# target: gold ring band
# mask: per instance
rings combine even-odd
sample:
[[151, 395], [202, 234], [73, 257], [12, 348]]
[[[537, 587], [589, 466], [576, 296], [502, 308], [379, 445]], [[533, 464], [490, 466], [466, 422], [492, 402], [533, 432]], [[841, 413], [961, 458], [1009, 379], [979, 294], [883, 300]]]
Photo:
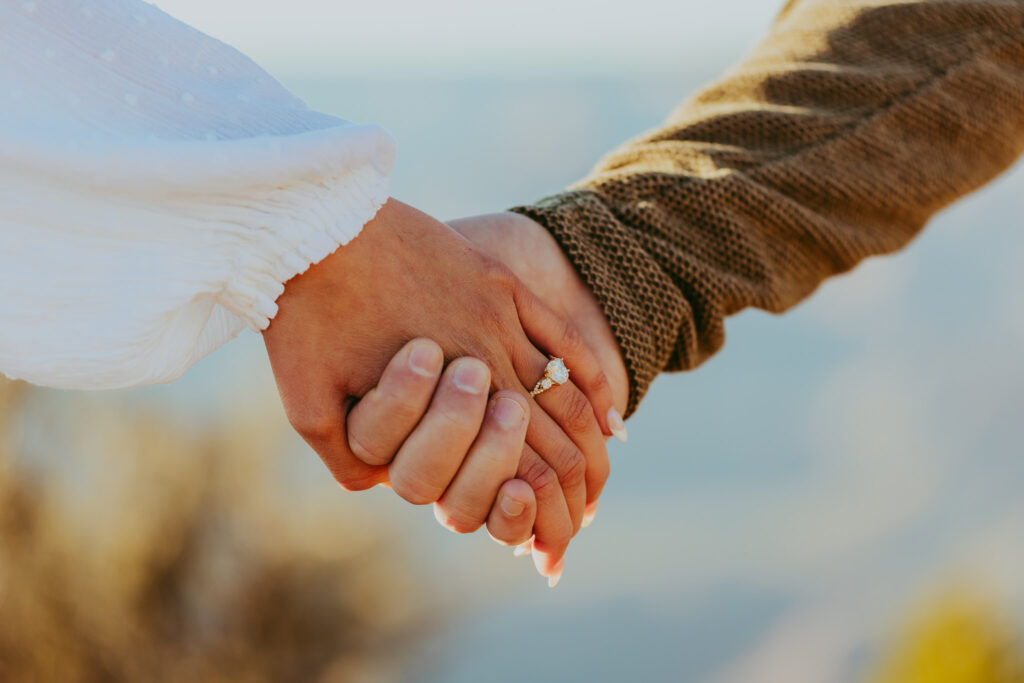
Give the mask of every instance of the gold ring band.
[[569, 379], [569, 370], [564, 363], [563, 359], [549, 356], [550, 360], [545, 368], [543, 377], [537, 382], [535, 386], [530, 392], [530, 396], [534, 397], [553, 387], [566, 383]]

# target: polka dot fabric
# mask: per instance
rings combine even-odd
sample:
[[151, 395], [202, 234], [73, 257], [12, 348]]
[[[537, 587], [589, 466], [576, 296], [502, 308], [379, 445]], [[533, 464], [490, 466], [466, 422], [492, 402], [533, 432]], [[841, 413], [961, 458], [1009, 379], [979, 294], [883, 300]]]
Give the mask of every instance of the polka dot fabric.
[[395, 143], [379, 126], [356, 124], [310, 109], [242, 53], [139, 0], [0, 0], [0, 293], [0, 373], [42, 385], [78, 389], [108, 389], [171, 381], [245, 328], [264, 330], [275, 315], [283, 284], [352, 239], [387, 200]]
[[660, 127], [627, 143], [602, 159], [588, 176], [560, 194], [512, 210], [538, 221], [554, 236], [601, 303], [623, 352], [631, 384], [628, 414], [633, 412], [658, 373], [696, 368], [725, 343], [724, 318], [750, 306], [781, 313], [812, 293], [826, 277], [849, 270], [866, 257], [892, 252], [908, 244], [935, 212], [1004, 171], [1024, 149], [1024, 2], [1006, 0], [907, 2], [790, 0], [764, 42], [739, 66], [678, 107]]

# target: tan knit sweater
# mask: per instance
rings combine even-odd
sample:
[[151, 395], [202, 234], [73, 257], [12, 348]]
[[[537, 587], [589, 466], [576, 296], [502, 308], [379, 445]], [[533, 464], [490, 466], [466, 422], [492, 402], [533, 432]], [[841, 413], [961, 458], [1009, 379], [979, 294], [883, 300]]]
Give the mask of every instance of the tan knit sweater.
[[513, 210], [535, 219], [553, 234], [599, 300], [622, 349], [631, 384], [628, 414], [633, 412], [657, 373], [696, 367], [723, 346], [725, 317], [750, 306], [781, 313], [807, 296], [828, 276], [846, 271], [868, 256], [891, 252], [907, 244], [935, 212], [996, 176], [1010, 165], [1024, 148], [1024, 0], [935, 0], [929, 1], [789, 0], [766, 39], [746, 61], [678, 107], [661, 127], [628, 142], [602, 159], [591, 173], [564, 193]]

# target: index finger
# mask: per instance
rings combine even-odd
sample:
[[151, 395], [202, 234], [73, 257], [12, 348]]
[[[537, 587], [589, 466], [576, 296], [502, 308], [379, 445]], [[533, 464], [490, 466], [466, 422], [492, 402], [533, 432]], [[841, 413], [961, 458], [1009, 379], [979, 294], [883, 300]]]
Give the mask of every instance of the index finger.
[[388, 481], [387, 465], [377, 466], [369, 465], [360, 460], [352, 451], [348, 442], [346, 418], [352, 399], [341, 396], [340, 392], [321, 398], [318, 403], [320, 407], [318, 413], [322, 416], [310, 421], [310, 425], [297, 430], [310, 447], [318, 454], [337, 482], [345, 489], [351, 491], [363, 490]]

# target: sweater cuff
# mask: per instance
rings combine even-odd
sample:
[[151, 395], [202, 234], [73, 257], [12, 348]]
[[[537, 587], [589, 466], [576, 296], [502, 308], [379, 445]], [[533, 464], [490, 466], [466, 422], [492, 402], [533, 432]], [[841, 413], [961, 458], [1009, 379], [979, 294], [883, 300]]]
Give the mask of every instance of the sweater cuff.
[[241, 238], [245, 243], [229, 245], [229, 262], [234, 262], [234, 268], [217, 302], [244, 320], [251, 329], [262, 332], [279, 310], [275, 300], [284, 292], [284, 283], [325, 258], [356, 236], [365, 224], [373, 218], [389, 196], [389, 177], [372, 163], [367, 163], [325, 180], [303, 182], [287, 188], [275, 190], [270, 198], [251, 208], [253, 214], [245, 222], [252, 228]]
[[590, 188], [569, 191], [543, 199], [533, 205], [513, 207], [509, 210], [528, 217], [542, 225], [557, 241], [601, 306], [622, 352], [629, 380], [629, 396], [626, 418], [634, 412], [654, 379], [668, 365], [673, 349], [664, 340], [670, 336], [663, 333], [667, 329], [693, 328], [685, 320], [675, 319], [684, 309], [664, 301], [666, 293], [673, 291], [667, 276], [657, 264], [639, 237], [619, 220], [595, 191]]

